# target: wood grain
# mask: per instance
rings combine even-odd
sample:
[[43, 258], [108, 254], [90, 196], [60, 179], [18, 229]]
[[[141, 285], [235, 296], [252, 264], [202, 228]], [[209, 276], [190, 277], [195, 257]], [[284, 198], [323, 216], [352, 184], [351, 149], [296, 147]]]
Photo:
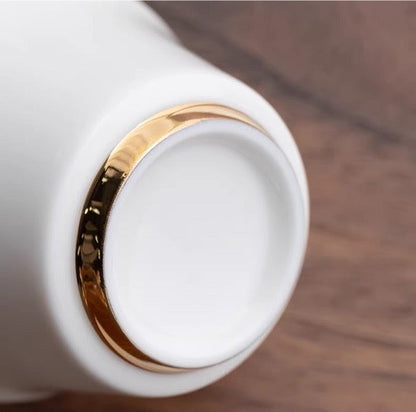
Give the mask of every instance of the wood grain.
[[154, 400], [115, 396], [63, 394], [44, 402], [28, 405], [1, 407], [2, 411], [40, 411], [44, 410], [77, 411], [210, 411], [410, 411], [416, 410], [416, 224], [415, 213], [416, 191], [416, 114], [416, 3], [168, 3], [151, 4], [170, 24], [187, 46], [213, 63], [248, 83], [266, 97], [282, 115], [296, 138], [305, 162], [310, 184], [312, 216], [310, 241], [303, 274], [287, 311], [271, 335], [258, 351], [239, 369], [216, 384], [193, 394], [169, 399]]

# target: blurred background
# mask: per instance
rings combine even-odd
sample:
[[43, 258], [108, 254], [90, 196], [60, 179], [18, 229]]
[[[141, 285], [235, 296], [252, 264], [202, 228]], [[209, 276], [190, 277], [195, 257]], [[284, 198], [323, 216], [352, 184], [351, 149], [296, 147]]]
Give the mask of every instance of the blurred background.
[[273, 333], [253, 356], [233, 373], [210, 387], [192, 394], [175, 398], [154, 400], [117, 396], [63, 394], [47, 401], [26, 405], [0, 406], [1, 411], [112, 411], [118, 409], [128, 411], [382, 411], [416, 411], [416, 133], [416, 3], [377, 3], [165, 2], [149, 3], [168, 23], [186, 46], [212, 63], [247, 83], [269, 100], [289, 126], [298, 144], [305, 163], [310, 185], [312, 219], [310, 240], [303, 273], [290, 305]]

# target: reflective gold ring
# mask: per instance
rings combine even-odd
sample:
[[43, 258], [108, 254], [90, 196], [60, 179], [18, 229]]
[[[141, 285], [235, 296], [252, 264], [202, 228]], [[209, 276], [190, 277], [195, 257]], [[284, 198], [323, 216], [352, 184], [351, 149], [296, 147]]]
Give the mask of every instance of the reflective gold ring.
[[120, 357], [131, 364], [149, 371], [163, 373], [182, 372], [187, 370], [160, 363], [146, 355], [129, 340], [120, 327], [113, 313], [106, 291], [103, 269], [103, 247], [105, 239], [107, 221], [113, 204], [124, 184], [140, 161], [159, 143], [178, 131], [202, 121], [212, 119], [226, 119], [235, 120], [249, 125], [268, 135], [258, 124], [239, 111], [221, 105], [200, 103], [179, 106], [168, 109], [152, 117], [140, 124], [126, 136], [120, 142], [111, 153], [98, 173], [92, 185], [87, 197], [80, 220], [76, 248], [76, 268], [78, 285], [83, 304], [90, 320], [101, 340], [115, 353]]

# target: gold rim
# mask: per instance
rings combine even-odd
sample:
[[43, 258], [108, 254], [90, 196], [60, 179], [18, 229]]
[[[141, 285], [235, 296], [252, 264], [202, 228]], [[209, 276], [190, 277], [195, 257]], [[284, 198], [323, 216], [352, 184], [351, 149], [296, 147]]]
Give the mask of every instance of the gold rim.
[[76, 252], [76, 268], [78, 285], [83, 304], [90, 320], [101, 340], [117, 355], [134, 366], [153, 372], [166, 373], [183, 372], [187, 370], [160, 363], [156, 360], [149, 357], [134, 345], [124, 333], [118, 323], [112, 310], [106, 291], [103, 269], [103, 249], [107, 223], [113, 204], [124, 184], [137, 165], [149, 151], [162, 141], [178, 131], [202, 121], [212, 119], [231, 119], [247, 124], [267, 134], [259, 125], [242, 113], [229, 107], [213, 104], [190, 104], [175, 107], [164, 111], [152, 117], [139, 125], [125, 137], [121, 141], [110, 154], [94, 180], [84, 206], [80, 221], [77, 239]]

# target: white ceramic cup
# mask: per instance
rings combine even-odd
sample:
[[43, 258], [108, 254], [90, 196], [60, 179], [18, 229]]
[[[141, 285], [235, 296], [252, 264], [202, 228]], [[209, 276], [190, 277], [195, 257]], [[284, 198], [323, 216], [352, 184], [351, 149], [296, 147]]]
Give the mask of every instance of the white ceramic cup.
[[121, 392], [143, 396], [167, 396], [188, 392], [212, 383], [236, 367], [254, 351], [281, 316], [295, 286], [302, 262], [307, 238], [309, 205], [305, 175], [296, 145], [280, 117], [262, 97], [242, 83], [206, 63], [181, 47], [167, 27], [146, 5], [134, 3], [0, 3], [0, 115], [0, 145], [2, 156], [0, 167], [0, 305], [0, 400], [7, 402], [39, 398], [63, 390]]

